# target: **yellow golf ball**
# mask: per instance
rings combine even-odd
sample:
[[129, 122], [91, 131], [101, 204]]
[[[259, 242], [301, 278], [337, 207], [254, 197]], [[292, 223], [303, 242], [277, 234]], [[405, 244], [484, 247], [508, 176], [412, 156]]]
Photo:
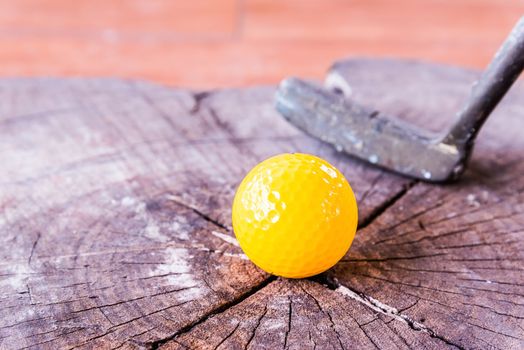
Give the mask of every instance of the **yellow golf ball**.
[[352, 189], [342, 174], [334, 167], [324, 160], [312, 155], [295, 153], [277, 155], [262, 162], [253, 168], [242, 181], [235, 195], [232, 211], [232, 221], [235, 234], [241, 247], [250, 260], [262, 269], [274, 275], [292, 278], [301, 278], [316, 275], [332, 267], [345, 255], [351, 244], [356, 232], [358, 217], [357, 205]]

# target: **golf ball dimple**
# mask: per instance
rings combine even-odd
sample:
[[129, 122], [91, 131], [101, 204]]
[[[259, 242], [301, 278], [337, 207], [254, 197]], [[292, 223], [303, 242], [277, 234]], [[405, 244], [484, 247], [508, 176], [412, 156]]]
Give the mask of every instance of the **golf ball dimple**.
[[355, 197], [350, 186], [340, 171], [322, 159], [311, 155], [294, 153], [278, 155], [261, 162], [249, 172], [239, 186], [234, 199], [232, 211], [232, 219], [234, 231], [241, 247], [250, 260], [265, 271], [275, 275], [292, 278], [301, 278], [315, 275], [328, 269], [334, 265], [345, 255], [354, 238], [358, 221], [358, 212]]

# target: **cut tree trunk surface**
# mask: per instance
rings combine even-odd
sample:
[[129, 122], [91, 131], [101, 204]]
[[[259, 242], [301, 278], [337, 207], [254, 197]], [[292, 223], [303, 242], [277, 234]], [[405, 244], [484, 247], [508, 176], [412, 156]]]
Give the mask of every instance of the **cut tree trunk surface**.
[[[79, 348], [255, 348], [331, 349], [488, 348], [513, 349], [524, 348], [524, 136], [524, 86], [517, 86], [502, 102], [481, 132], [469, 169], [458, 183], [447, 185], [430, 185], [400, 177], [341, 154], [291, 127], [275, 111], [272, 104], [273, 86], [197, 93], [139, 82], [104, 79], [7, 79], [0, 82], [0, 348]], [[329, 272], [306, 280], [290, 280], [273, 277], [256, 268], [242, 253], [231, 230], [230, 208], [235, 189], [251, 166], [272, 155], [284, 152], [307, 152], [326, 158], [346, 175], [358, 198], [361, 227], [348, 254]], [[449, 124], [478, 73], [461, 69], [408, 62], [355, 60], [348, 69], [356, 100], [438, 131]]]

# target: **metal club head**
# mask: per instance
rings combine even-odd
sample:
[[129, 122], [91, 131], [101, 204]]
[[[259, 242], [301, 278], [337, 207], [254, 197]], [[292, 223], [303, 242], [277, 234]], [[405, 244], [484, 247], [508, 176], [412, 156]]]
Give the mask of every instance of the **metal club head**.
[[515, 81], [524, 68], [524, 16], [518, 22], [474, 87], [469, 97], [451, 128], [442, 134], [433, 134], [393, 117], [383, 115], [374, 109], [359, 105], [343, 95], [335, 93], [334, 89], [344, 92], [349, 85], [335, 70], [330, 73], [326, 81], [326, 88], [295, 78], [285, 79], [279, 86], [276, 96], [276, 109], [291, 123], [309, 134], [333, 145], [338, 150], [399, 173], [426, 181], [441, 182], [457, 179], [463, 172], [472, 150], [475, 138], [484, 122]]

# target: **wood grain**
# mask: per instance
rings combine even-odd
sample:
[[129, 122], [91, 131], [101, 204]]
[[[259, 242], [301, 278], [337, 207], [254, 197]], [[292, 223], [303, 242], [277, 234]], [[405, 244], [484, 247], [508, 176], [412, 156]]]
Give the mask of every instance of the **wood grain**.
[[[235, 306], [180, 334], [163, 345], [167, 348], [273, 348], [283, 346], [287, 348], [378, 348], [382, 349], [443, 348], [473, 349], [477, 348], [516, 349], [524, 347], [524, 330], [522, 326], [524, 287], [522, 273], [524, 218], [524, 187], [522, 183], [524, 143], [519, 131], [524, 109], [521, 87], [511, 92], [497, 109], [480, 135], [475, 153], [463, 180], [453, 185], [441, 186], [416, 183], [403, 193], [367, 226], [359, 231], [351, 249], [345, 258], [326, 274], [309, 281], [277, 280]], [[382, 110], [436, 129], [447, 125], [454, 116], [453, 112], [467, 95], [469, 84], [477, 76], [476, 72], [441, 66], [432, 66], [411, 62], [357, 60], [348, 65], [347, 75], [354, 92], [353, 98]], [[417, 76], [417, 83], [406, 83], [405, 76]], [[313, 281], [324, 285], [324, 289], [319, 288]]]
[[[522, 273], [524, 216], [523, 152], [524, 142], [520, 134], [524, 120], [523, 85], [518, 85], [496, 110], [481, 133], [469, 168], [461, 182], [446, 186], [427, 185], [393, 175], [342, 155], [291, 127], [273, 110], [273, 87], [197, 92], [163, 87], [149, 83], [108, 79], [5, 79], [0, 82], [0, 158], [2, 163], [0, 189], [0, 347], [9, 349], [102, 348], [316, 348], [488, 348], [517, 349], [524, 346], [524, 282]], [[231, 229], [230, 206], [235, 187], [252, 165], [277, 152], [309, 152], [326, 158], [342, 171], [355, 189], [360, 209], [360, 229], [349, 253], [331, 271], [311, 279], [296, 281], [270, 277], [249, 262], [235, 243]], [[478, 73], [449, 67], [406, 62], [356, 60], [347, 67], [355, 99], [434, 129], [449, 123]]]
[[0, 2], [0, 76], [116, 76], [126, 78], [141, 78], [178, 86], [209, 89], [218, 86], [242, 86], [254, 84], [274, 84], [289, 75], [321, 79], [332, 61], [349, 56], [369, 56], [414, 58], [479, 68], [487, 64], [497, 48], [524, 10], [524, 2], [517, 0], [403, 0], [399, 1], [379, 0], [277, 1], [263, 0], [194, 0], [190, 1], [150, 0], [116, 1], [21, 0]]
[[273, 280], [254, 267], [231, 241], [230, 205], [235, 188], [249, 168], [270, 155], [297, 150], [319, 154], [336, 164], [356, 186], [357, 197], [361, 199], [361, 220], [368, 220], [389, 199], [402, 192], [408, 181], [389, 175], [382, 180], [386, 187], [379, 189], [375, 185], [383, 173], [340, 155], [326, 146], [299, 133], [278, 116], [272, 106], [273, 87], [198, 93], [166, 88], [146, 83], [112, 80], [13, 79], [0, 81], [0, 157], [2, 161], [0, 240], [0, 299], [0, 346], [7, 348], [49, 348], [154, 346], [211, 315], [238, 303]]
[[441, 348], [443, 343], [427, 334], [413, 332], [405, 322], [394, 322], [393, 318], [375, 312], [369, 308], [354, 300], [346, 298], [341, 294], [326, 288], [315, 282], [304, 280], [284, 280], [280, 279], [263, 288], [257, 293], [221, 314], [212, 316], [203, 323], [195, 326], [191, 331], [178, 335], [175, 339], [160, 347], [160, 349], [200, 348], [238, 349], [243, 348], [272, 349], [278, 348], [303, 349], [323, 348], [327, 349], [356, 348], [362, 349], [375, 348], [391, 349], [398, 348]]

